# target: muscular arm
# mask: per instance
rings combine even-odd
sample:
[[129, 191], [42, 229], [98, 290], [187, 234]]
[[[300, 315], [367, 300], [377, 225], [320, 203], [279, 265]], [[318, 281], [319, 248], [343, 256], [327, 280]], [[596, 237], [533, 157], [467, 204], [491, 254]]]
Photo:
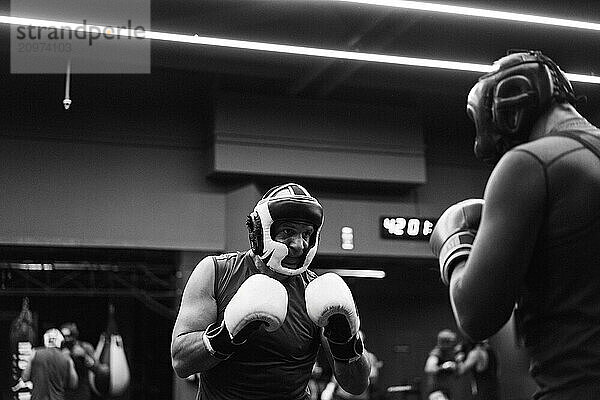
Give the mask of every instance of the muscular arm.
[[333, 359], [329, 345], [326, 338], [321, 334], [321, 342], [324, 348], [328, 360], [332, 368], [333, 373], [339, 385], [346, 391], [352, 394], [359, 394], [363, 392], [367, 389], [369, 383], [370, 365], [364, 351], [360, 358], [358, 360], [348, 363], [341, 362]]
[[106, 364], [103, 364], [96, 358], [93, 347], [90, 343], [86, 342], [80, 342], [81, 347], [84, 349], [85, 355], [85, 366], [93, 372], [96, 373]]
[[217, 306], [214, 294], [214, 264], [211, 257], [207, 257], [196, 266], [189, 279], [184, 290], [178, 315], [173, 329], [171, 347], [172, 366], [179, 377], [184, 378], [196, 373], [208, 370], [220, 362], [217, 358], [212, 357], [204, 345], [202, 338], [205, 329], [212, 323], [216, 322], [217, 316]]
[[462, 362], [458, 363], [458, 373], [461, 375], [465, 373], [471, 369], [474, 368], [478, 360], [479, 356], [479, 350], [477, 349], [472, 349], [472, 350], [468, 352], [466, 359]]
[[69, 378], [68, 387], [71, 389], [76, 389], [78, 386], [78, 376], [74, 366], [74, 363], [70, 356], [66, 355], [64, 356], [68, 358], [69, 368]]
[[438, 357], [434, 355], [430, 355], [427, 360], [425, 365], [424, 372], [428, 374], [435, 374], [438, 372], [439, 368], [438, 363], [439, 359]]
[[485, 203], [480, 227], [474, 242], [472, 251], [467, 261], [457, 266], [451, 276], [450, 289], [451, 302], [458, 325], [465, 334], [475, 340], [482, 340], [497, 332], [508, 320], [512, 312], [525, 274], [529, 266], [546, 207], [546, 185], [544, 171], [539, 161], [530, 154], [520, 151], [511, 151], [504, 156], [494, 170], [485, 190]]

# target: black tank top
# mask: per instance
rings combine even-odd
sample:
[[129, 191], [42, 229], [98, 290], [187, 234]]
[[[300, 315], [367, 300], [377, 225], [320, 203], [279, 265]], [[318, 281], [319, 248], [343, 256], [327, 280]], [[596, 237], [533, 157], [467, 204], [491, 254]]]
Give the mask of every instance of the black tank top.
[[[320, 344], [320, 330], [307, 316], [304, 294], [306, 285], [317, 276], [313, 272], [307, 271], [281, 283], [286, 287], [288, 294], [288, 311], [284, 322], [280, 329], [271, 333], [261, 330], [257, 333], [227, 360], [223, 361], [208, 371], [201, 374], [197, 399], [206, 400], [244, 400], [248, 399], [297, 400], [309, 399], [308, 390], [308, 383]], [[242, 283], [251, 275], [259, 273], [249, 253], [227, 253], [214, 258], [215, 268], [215, 295], [217, 303], [218, 322], [222, 322], [225, 308]]]
[[32, 361], [31, 368], [31, 380], [33, 384], [31, 400], [63, 400], [65, 389], [69, 382], [70, 377], [69, 370], [69, 361], [68, 356], [62, 354], [60, 350], [55, 348], [38, 348]]
[[530, 354], [531, 360], [530, 372], [540, 388], [535, 398], [547, 398], [568, 399], [570, 388], [588, 386], [600, 399], [600, 158], [577, 138], [580, 136], [600, 151], [600, 131], [581, 118], [562, 123], [551, 135], [514, 149], [531, 155], [541, 164], [545, 173], [547, 198], [544, 223], [526, 277], [525, 286], [516, 311], [518, 329]]

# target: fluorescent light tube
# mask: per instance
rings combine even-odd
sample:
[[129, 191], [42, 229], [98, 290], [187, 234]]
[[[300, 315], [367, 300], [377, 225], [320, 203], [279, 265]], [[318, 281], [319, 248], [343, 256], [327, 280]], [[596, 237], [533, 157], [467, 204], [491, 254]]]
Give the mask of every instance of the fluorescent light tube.
[[314, 268], [315, 273], [320, 274], [331, 272], [335, 273], [343, 277], [369, 278], [381, 279], [386, 276], [385, 271], [378, 270], [364, 269], [338, 269], [336, 268], [330, 269]]
[[[490, 65], [443, 60], [408, 57], [382, 54], [367, 53], [280, 44], [221, 38], [205, 36], [180, 34], [150, 31], [143, 31], [143, 38], [163, 41], [250, 50], [297, 55], [391, 64], [400, 65], [483, 73], [491, 71], [494, 67]], [[85, 32], [98, 32], [110, 28], [109, 26], [94, 25], [56, 21], [6, 16], [0, 16], [0, 23], [15, 25], [36, 26], [50, 28], [67, 28], [75, 30], [85, 28]], [[571, 81], [600, 84], [600, 76], [565, 73]], [[140, 31], [124, 29], [118, 33], [126, 37], [140, 37]]]
[[558, 18], [539, 16], [535, 15], [466, 7], [432, 3], [426, 2], [395, 0], [328, 0], [330, 1], [363, 4], [388, 7], [440, 13], [495, 19], [512, 21], [572, 28], [576, 29], [600, 31], [600, 24], [588, 22]]

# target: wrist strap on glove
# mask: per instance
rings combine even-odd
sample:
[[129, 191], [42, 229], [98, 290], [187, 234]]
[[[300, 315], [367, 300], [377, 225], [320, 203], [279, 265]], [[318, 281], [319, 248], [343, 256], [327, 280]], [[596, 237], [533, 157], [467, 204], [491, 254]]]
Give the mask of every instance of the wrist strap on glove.
[[473, 243], [475, 238], [475, 234], [469, 231], [460, 232], [452, 236], [445, 242], [440, 251], [439, 259], [441, 276], [443, 282], [446, 286], [450, 284], [450, 278], [454, 268], [460, 261], [467, 259], [471, 251]]
[[235, 345], [232, 343], [230, 335], [224, 321], [219, 325], [216, 323], [210, 324], [206, 329], [202, 337], [205, 347], [213, 357], [222, 360], [228, 359], [235, 351]]
[[357, 360], [362, 356], [364, 347], [361, 335], [357, 332], [355, 335], [350, 338], [351, 339], [344, 343], [333, 342], [329, 338], [328, 341], [333, 358], [338, 361], [346, 363], [350, 363]]

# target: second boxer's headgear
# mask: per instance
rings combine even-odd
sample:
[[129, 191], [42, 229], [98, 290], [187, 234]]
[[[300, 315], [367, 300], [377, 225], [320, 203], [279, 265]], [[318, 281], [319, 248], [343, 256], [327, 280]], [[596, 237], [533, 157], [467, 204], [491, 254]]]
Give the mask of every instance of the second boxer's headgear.
[[468, 96], [467, 113], [476, 125], [475, 155], [480, 159], [492, 164], [498, 161], [502, 155], [513, 147], [526, 141], [535, 122], [550, 106], [553, 100], [560, 103], [567, 102], [575, 104], [577, 100], [571, 84], [561, 69], [549, 58], [538, 51], [520, 51], [505, 56], [494, 63], [495, 69], [479, 78], [478, 82], [471, 90]]
[[456, 334], [452, 331], [448, 329], [444, 329], [438, 333], [437, 340], [437, 344], [439, 347], [448, 348], [453, 347], [455, 346], [457, 342], [457, 338]]
[[46, 331], [43, 336], [44, 344], [45, 348], [60, 348], [64, 339], [62, 333], [57, 329], [53, 328]]
[[[310, 264], [317, 250], [320, 232], [323, 221], [323, 212], [322, 207], [316, 199], [312, 197], [304, 187], [293, 182], [270, 188], [265, 194], [248, 217], [246, 222], [249, 232], [249, 238], [252, 251], [273, 271], [286, 275], [298, 275], [305, 271]], [[288, 247], [284, 244], [273, 240], [273, 234], [271, 230], [273, 222], [292, 221], [307, 223], [315, 228], [309, 240], [308, 249], [302, 257], [300, 269], [292, 269], [282, 266], [281, 262], [288, 254]]]

